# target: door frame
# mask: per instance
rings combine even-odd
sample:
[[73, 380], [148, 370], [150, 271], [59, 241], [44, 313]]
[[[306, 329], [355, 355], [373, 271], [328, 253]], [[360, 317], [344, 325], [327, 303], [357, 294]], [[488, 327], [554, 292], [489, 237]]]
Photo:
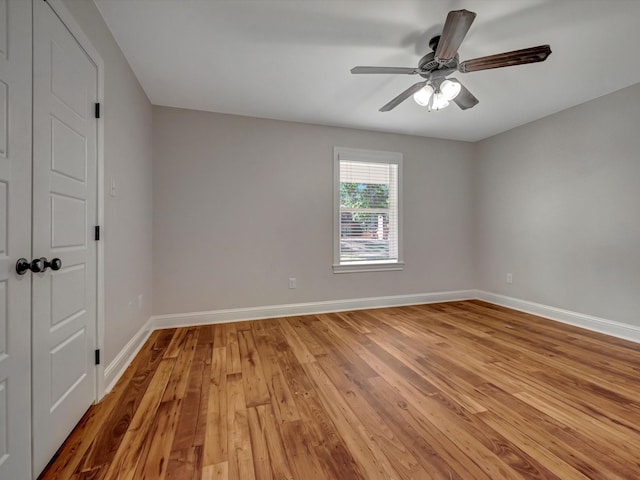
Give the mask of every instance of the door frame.
[[[104, 63], [101, 56], [62, 0], [33, 0], [37, 1], [45, 1], [62, 22], [97, 67], [97, 102], [101, 104], [101, 118], [97, 119], [97, 187], [96, 191], [97, 223], [103, 232], [104, 230], [104, 121]], [[104, 327], [105, 311], [104, 288], [104, 241], [102, 235], [96, 246], [96, 344], [94, 348], [104, 352]], [[96, 367], [95, 402], [101, 400], [105, 394], [104, 359]]]

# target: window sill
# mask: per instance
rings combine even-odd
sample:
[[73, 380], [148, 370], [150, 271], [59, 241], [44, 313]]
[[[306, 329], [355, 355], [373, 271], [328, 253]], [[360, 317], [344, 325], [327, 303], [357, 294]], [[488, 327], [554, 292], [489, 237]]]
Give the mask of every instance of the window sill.
[[356, 273], [367, 272], [390, 271], [400, 271], [404, 269], [404, 262], [374, 262], [370, 263], [355, 263], [333, 264], [333, 273]]

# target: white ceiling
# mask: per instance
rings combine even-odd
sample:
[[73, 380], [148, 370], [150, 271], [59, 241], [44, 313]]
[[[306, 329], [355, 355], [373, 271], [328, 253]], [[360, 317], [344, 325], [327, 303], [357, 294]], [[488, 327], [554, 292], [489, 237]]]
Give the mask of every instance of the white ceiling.
[[[463, 140], [476, 141], [639, 82], [640, 0], [182, 0], [94, 0], [152, 103], [152, 104], [275, 119]], [[448, 11], [465, 7], [478, 15], [459, 51], [461, 60], [549, 43], [554, 53], [543, 63], [456, 75], [481, 102], [466, 112], [453, 105], [442, 111], [430, 112], [409, 99], [391, 112], [381, 113], [377, 109], [421, 78], [404, 75], [351, 75], [349, 71], [355, 65], [416, 67], [420, 57], [428, 52], [428, 39], [441, 31]]]

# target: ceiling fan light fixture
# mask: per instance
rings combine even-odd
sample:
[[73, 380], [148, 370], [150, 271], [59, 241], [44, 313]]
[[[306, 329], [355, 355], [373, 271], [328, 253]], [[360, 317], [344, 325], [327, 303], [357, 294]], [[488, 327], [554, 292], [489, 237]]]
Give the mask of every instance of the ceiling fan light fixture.
[[440, 110], [446, 108], [449, 104], [449, 102], [442, 92], [438, 91], [433, 96], [431, 105], [431, 109], [434, 110]]
[[457, 82], [450, 80], [444, 80], [441, 84], [439, 89], [442, 94], [447, 101], [451, 101], [460, 93], [461, 89], [461, 84]]
[[421, 106], [427, 106], [434, 92], [434, 88], [428, 84], [421, 89], [413, 95], [413, 97], [416, 103]]

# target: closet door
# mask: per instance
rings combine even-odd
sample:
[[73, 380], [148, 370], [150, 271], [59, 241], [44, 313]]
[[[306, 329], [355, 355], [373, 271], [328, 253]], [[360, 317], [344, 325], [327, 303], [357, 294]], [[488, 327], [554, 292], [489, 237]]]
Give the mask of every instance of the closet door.
[[[34, 472], [39, 473], [96, 398], [94, 349], [96, 344], [96, 244], [92, 235], [97, 216], [97, 121], [93, 113], [97, 95], [97, 67], [57, 16], [47, 2], [35, 1], [33, 5], [34, 26], [33, 47], [33, 257], [45, 257], [53, 265], [47, 271], [32, 274], [32, 300], [33, 451]], [[54, 265], [53, 258], [60, 259], [59, 265]]]
[[16, 274], [16, 260], [21, 257], [31, 259], [31, 3], [20, 0], [0, 0], [0, 478], [22, 479], [31, 478], [31, 403], [30, 386], [31, 276]]
[[31, 258], [31, 2], [22, 0], [0, 0], [0, 478], [20, 480], [31, 478], [30, 437], [31, 425], [30, 382], [31, 272], [18, 276], [15, 266], [19, 257]]

